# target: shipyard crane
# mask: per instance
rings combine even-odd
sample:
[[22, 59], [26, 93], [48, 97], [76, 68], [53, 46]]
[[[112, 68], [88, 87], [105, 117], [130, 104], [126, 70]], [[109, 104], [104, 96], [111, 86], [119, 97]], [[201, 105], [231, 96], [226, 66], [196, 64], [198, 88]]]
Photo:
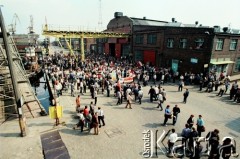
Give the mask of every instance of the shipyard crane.
[[13, 17], [12, 22], [8, 27], [9, 32], [13, 34], [15, 34], [16, 30], [17, 20], [20, 24], [21, 23], [19, 18], [17, 14], [15, 13]]
[[29, 31], [30, 34], [34, 33], [33, 28], [33, 17], [34, 16], [30, 15], [30, 26], [28, 27]]

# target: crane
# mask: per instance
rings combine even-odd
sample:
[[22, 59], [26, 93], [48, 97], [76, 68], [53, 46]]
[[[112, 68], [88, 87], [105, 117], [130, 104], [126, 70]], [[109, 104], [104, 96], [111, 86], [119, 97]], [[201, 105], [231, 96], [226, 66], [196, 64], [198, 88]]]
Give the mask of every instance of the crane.
[[33, 17], [34, 16], [30, 15], [30, 26], [28, 27], [30, 35], [32, 33], [34, 33], [33, 28]]
[[17, 20], [20, 24], [21, 23], [19, 18], [17, 14], [15, 13], [13, 17], [12, 22], [8, 27], [9, 32], [13, 34], [15, 34], [16, 30]]

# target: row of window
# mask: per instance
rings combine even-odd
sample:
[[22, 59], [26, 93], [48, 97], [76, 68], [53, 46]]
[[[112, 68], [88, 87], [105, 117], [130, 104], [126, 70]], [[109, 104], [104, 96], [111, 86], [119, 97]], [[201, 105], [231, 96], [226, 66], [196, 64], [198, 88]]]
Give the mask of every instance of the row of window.
[[[216, 50], [223, 50], [224, 43], [224, 39], [223, 38], [219, 38], [218, 40], [217, 38], [216, 46]], [[233, 51], [236, 50], [237, 46], [237, 44], [238, 40], [236, 39], [231, 39], [230, 44], [229, 50]]]
[[[155, 34], [148, 34], [147, 39], [147, 44], [153, 44], [153, 45], [157, 43], [157, 35]], [[202, 38], [198, 38], [196, 39], [195, 40], [195, 49], [202, 49], [204, 44], [204, 39]], [[185, 38], [181, 38], [179, 41], [179, 48], [186, 49], [187, 47], [187, 39]], [[143, 34], [138, 34], [140, 35], [136, 35], [135, 39], [135, 43], [138, 44], [143, 44], [144, 36]], [[238, 40], [236, 39], [231, 39], [230, 43], [230, 47], [229, 50], [236, 50], [237, 48], [237, 44]], [[218, 39], [216, 45], [216, 50], [221, 50], [223, 49], [224, 39]], [[167, 41], [167, 48], [173, 48], [174, 46], [174, 39], [172, 38], [168, 38]]]

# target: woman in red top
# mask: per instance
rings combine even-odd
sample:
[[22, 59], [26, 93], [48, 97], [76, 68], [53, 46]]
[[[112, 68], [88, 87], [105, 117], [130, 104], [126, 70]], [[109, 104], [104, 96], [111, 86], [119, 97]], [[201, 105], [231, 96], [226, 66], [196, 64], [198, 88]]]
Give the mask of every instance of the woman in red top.
[[96, 114], [92, 113], [92, 126], [94, 129], [94, 135], [98, 135], [99, 131], [98, 126], [99, 124], [97, 112], [95, 113]]

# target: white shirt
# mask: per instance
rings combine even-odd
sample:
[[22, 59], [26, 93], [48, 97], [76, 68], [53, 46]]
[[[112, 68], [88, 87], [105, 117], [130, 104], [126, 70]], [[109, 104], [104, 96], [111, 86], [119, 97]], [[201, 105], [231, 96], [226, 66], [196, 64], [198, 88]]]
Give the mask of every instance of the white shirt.
[[103, 110], [99, 109], [101, 110], [98, 110], [98, 116], [103, 116], [104, 114], [103, 115]]
[[162, 94], [159, 94], [159, 101], [163, 101], [163, 98]]
[[175, 143], [176, 142], [178, 137], [177, 138], [177, 133], [172, 133], [171, 135], [170, 133], [169, 140], [171, 143]]

